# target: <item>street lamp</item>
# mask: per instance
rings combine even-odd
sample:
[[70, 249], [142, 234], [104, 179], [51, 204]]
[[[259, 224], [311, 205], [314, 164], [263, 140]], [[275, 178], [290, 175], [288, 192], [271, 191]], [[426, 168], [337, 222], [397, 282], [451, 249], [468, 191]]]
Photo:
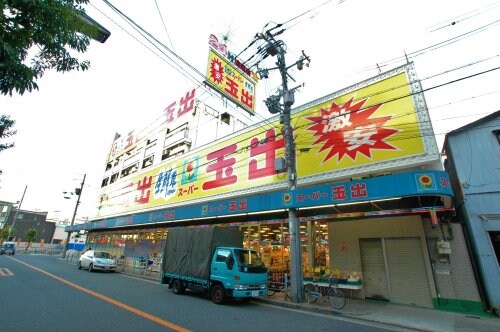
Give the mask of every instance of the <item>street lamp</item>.
[[[84, 174], [82, 182], [80, 188], [76, 188], [75, 191], [76, 196], [77, 194], [77, 201], [75, 205], [74, 211], [70, 226], [73, 226], [74, 224], [78, 208], [80, 201], [81, 195], [85, 181], [86, 177], [86, 174]], [[63, 259], [66, 258], [66, 254], [70, 239], [71, 231], [68, 231], [67, 234], [66, 242], [64, 246], [62, 257]], [[64, 198], [68, 198], [70, 197], [66, 197]]]
[[20, 202], [15, 212], [12, 224], [9, 229], [8, 238], [9, 242], [13, 240], [11, 239], [14, 228], [16, 222], [17, 216], [22, 204], [27, 188], [27, 185], [26, 185]]

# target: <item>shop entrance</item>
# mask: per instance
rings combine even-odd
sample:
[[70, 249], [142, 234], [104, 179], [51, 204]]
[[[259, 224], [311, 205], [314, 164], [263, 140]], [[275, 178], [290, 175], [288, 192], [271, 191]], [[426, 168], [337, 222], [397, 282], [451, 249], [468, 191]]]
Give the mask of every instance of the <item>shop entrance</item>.
[[289, 239], [288, 224], [284, 222], [278, 222], [276, 223], [256, 223], [240, 226], [239, 229], [244, 233], [244, 246], [250, 249], [256, 250], [260, 255], [265, 264], [270, 270], [273, 273], [289, 273], [289, 264], [290, 260], [289, 251]]
[[365, 297], [370, 298], [386, 300], [390, 300], [391, 302], [432, 308], [432, 297], [426, 270], [425, 260], [423, 256], [421, 242], [419, 238], [375, 238], [373, 239], [360, 239], [360, 243], [361, 259], [364, 279]]

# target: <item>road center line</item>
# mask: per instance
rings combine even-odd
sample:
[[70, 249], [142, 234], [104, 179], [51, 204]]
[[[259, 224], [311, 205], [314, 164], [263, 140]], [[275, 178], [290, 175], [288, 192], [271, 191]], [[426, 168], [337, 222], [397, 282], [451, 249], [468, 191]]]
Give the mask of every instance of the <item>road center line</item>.
[[72, 287], [89, 294], [114, 305], [142, 317], [154, 322], [158, 324], [179, 332], [190, 332], [190, 330], [184, 328], [142, 311], [132, 307], [108, 297], [101, 294], [85, 288], [43, 270], [14, 258], [10, 258], [15, 261], [39, 272], [44, 274], [65, 284]]

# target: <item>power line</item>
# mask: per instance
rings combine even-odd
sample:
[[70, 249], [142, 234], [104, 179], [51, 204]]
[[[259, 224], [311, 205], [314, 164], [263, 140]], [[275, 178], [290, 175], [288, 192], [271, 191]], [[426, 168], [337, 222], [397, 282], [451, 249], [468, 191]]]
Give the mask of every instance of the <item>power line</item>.
[[[435, 86], [415, 92], [410, 93], [403, 96], [401, 96], [384, 101], [377, 104], [378, 105], [386, 104], [400, 99], [409, 97], [415, 94], [420, 94], [426, 91], [438, 88], [450, 84], [454, 83], [480, 75], [496, 70], [500, 69], [500, 67], [499, 67], [481, 72], [454, 80]], [[250, 148], [250, 145], [242, 147], [241, 148], [232, 153], [227, 155], [229, 157], [240, 153], [245, 150]], [[417, 134], [419, 135], [411, 138], [428, 136], [436, 135], [432, 132], [427, 134]], [[214, 162], [209, 160], [208, 162], [204, 163], [198, 166], [201, 167], [206, 166]], [[295, 129], [303, 128], [307, 126], [311, 126], [310, 122], [308, 124], [295, 128]], [[400, 117], [415, 113], [412, 111], [406, 114], [400, 115]], [[356, 112], [360, 112], [367, 109], [368, 108], [361, 108]], [[247, 140], [245, 139], [232, 144], [240, 143]], [[276, 134], [275, 138], [279, 137], [282, 134]], [[240, 159], [240, 163], [248, 159], [248, 158], [241, 160]], [[373, 107], [377, 105], [371, 105], [368, 107]], [[243, 165], [239, 167], [245, 167], [248, 165]], [[152, 182], [152, 184], [156, 184], [156, 182]], [[264, 133], [261, 132], [255, 135]], [[307, 114], [301, 114], [303, 116]], [[428, 122], [431, 123], [430, 119]], [[423, 123], [422, 121], [418, 123]], [[200, 179], [203, 180], [203, 178]]]
[[162, 23], [165, 31], [169, 40], [172, 50], [176, 51], [175, 50], [172, 41], [168, 32], [168, 30], [165, 23], [159, 7], [157, 1], [158, 0], [155, 0], [155, 4]]

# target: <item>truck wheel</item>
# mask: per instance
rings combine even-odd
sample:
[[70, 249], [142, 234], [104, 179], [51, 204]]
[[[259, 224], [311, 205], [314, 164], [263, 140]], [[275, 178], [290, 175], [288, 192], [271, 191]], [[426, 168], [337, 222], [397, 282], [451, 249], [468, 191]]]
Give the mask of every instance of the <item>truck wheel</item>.
[[172, 286], [174, 294], [176, 294], [180, 295], [185, 293], [185, 287], [180, 280], [176, 279], [175, 279]]
[[224, 287], [220, 284], [217, 284], [213, 286], [211, 290], [211, 298], [214, 303], [218, 304], [222, 304], [224, 303], [226, 298], [225, 293]]

